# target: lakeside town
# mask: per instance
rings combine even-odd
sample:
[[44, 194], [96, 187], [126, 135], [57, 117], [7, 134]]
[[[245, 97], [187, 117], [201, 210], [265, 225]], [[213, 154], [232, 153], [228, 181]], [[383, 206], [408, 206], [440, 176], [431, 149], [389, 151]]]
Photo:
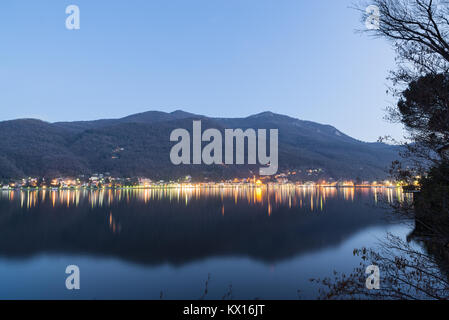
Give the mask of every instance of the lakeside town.
[[[246, 187], [259, 187], [265, 185], [292, 185], [308, 187], [325, 187], [346, 188], [351, 187], [388, 187], [393, 188], [406, 186], [403, 182], [388, 180], [372, 181], [354, 180], [348, 179], [344, 180], [324, 179], [299, 181], [291, 178], [292, 173], [282, 173], [272, 177], [257, 177], [239, 178], [216, 181], [199, 181], [195, 180], [189, 175], [176, 180], [154, 180], [146, 177], [126, 178], [114, 177], [107, 173], [102, 174], [94, 174], [90, 176], [66, 177], [62, 177], [49, 179], [36, 177], [32, 177], [0, 182], [0, 190], [45, 189], [57, 190], [82, 189], [140, 189], [163, 188], [196, 187], [212, 188], [245, 186]], [[418, 176], [414, 186], [418, 187]]]

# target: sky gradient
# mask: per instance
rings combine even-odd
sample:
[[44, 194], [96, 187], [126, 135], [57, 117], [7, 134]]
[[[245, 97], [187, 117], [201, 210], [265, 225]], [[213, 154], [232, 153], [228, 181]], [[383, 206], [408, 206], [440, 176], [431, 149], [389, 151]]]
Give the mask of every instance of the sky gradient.
[[[332, 125], [357, 139], [371, 142], [386, 134], [402, 139], [402, 129], [383, 120], [384, 108], [394, 101], [386, 92], [388, 71], [394, 67], [394, 52], [386, 41], [374, 39], [354, 31], [363, 27], [357, 12], [349, 8], [354, 0], [321, 0], [315, 1], [293, 0], [143, 0], [124, 1], [80, 0], [63, 1], [1, 0], [0, 6], [0, 120], [20, 118], [37, 118], [51, 122], [120, 117], [149, 110], [172, 111], [179, 109], [210, 116], [242, 117], [268, 110], [302, 119]], [[81, 12], [81, 30], [65, 29], [65, 8], [71, 4], [78, 5]]]

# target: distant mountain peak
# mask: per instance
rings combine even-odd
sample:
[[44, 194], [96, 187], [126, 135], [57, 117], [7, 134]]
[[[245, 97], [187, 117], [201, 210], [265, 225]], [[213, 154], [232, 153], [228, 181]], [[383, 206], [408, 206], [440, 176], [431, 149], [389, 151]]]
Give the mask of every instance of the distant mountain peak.
[[260, 113], [250, 116], [249, 118], [264, 118], [269, 117], [282, 116], [279, 114], [277, 114], [270, 111], [267, 111]]
[[184, 118], [189, 117], [194, 117], [198, 116], [198, 115], [191, 113], [178, 109], [170, 113], [172, 116], [176, 116], [177, 118], [182, 117]]
[[172, 112], [170, 113], [174, 115], [177, 114], [191, 114], [187, 112], [180, 109], [178, 109]]
[[285, 115], [276, 113], [269, 111], [264, 111], [266, 112], [259, 113], [248, 117], [247, 119], [254, 119], [269, 120], [286, 121], [290, 121], [297, 122], [295, 121], [300, 121], [302, 120]]

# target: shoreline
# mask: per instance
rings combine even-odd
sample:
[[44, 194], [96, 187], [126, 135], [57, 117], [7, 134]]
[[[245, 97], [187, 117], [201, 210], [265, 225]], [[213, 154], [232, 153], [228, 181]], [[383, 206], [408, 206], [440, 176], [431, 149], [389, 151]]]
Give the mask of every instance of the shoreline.
[[364, 185], [344, 186], [322, 185], [282, 184], [246, 185], [241, 185], [237, 184], [233, 185], [228, 184], [220, 185], [200, 185], [162, 185], [121, 187], [78, 187], [44, 187], [8, 188], [1, 188], [0, 191], [76, 191], [80, 191], [84, 190], [89, 191], [112, 190], [150, 190], [173, 189], [215, 189], [246, 188], [253, 189], [262, 188], [279, 187], [302, 188], [323, 188], [346, 189], [359, 189], [376, 188], [403, 189], [403, 186], [387, 185]]

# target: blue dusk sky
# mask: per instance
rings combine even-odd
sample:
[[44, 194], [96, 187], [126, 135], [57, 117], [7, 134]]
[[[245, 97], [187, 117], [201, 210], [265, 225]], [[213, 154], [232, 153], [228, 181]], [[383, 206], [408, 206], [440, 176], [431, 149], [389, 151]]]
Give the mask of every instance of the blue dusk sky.
[[[401, 126], [390, 124], [383, 119], [385, 107], [395, 101], [386, 94], [388, 71], [394, 67], [394, 53], [387, 41], [354, 32], [364, 27], [357, 12], [350, 8], [354, 0], [127, 0], [39, 0], [1, 0], [0, 6], [0, 120], [20, 118], [37, 118], [51, 122], [120, 117], [149, 110], [172, 111], [179, 109], [194, 113], [223, 117], [242, 117], [265, 111], [271, 111], [334, 126], [347, 134], [364, 141], [374, 141], [387, 133], [399, 139], [403, 136]], [[65, 28], [66, 7], [72, 4], [80, 7], [80, 30], [69, 30]]]

